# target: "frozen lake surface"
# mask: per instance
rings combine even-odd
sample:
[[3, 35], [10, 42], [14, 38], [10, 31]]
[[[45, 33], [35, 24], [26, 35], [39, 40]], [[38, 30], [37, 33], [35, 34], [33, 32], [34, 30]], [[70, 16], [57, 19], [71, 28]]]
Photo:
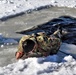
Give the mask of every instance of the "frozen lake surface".
[[[17, 51], [17, 47], [19, 39], [24, 35], [15, 33], [16, 32], [23, 31], [21, 30], [26, 30], [34, 26], [36, 26], [40, 24], [42, 24], [49, 21], [50, 20], [55, 19], [53, 18], [57, 18], [61, 16], [66, 15], [74, 17], [76, 17], [76, 10], [73, 8], [64, 8], [52, 7], [50, 8], [37, 11], [33, 11], [32, 13], [25, 14], [20, 16], [8, 19], [5, 21], [0, 21], [0, 34], [1, 32], [0, 37], [0, 45], [1, 43], [0, 52], [0, 66], [4, 66], [14, 62], [16, 61], [15, 56], [15, 52]], [[74, 51], [75, 49], [75, 45], [73, 49]], [[61, 59], [65, 56], [64, 54]], [[60, 61], [59, 58], [58, 60]], [[66, 45], [65, 43], [64, 45]]]

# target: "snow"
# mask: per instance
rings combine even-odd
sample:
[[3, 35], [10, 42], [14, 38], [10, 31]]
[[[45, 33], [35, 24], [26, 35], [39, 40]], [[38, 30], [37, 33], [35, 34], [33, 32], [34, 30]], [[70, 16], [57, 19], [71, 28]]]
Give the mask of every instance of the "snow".
[[3, 18], [10, 16], [11, 16], [22, 13], [25, 12], [23, 13], [30, 12], [33, 10], [37, 10], [39, 8], [48, 7], [46, 6], [51, 7], [52, 6], [65, 7], [76, 8], [76, 0], [69, 0], [71, 1], [67, 0], [0, 0], [0, 8], [1, 6], [0, 11], [0, 19]]
[[23, 60], [22, 59], [18, 60], [18, 62], [11, 64], [8, 65], [4, 67], [0, 67], [0, 75], [22, 75], [20, 74], [25, 75], [25, 74], [28, 75], [75, 75], [76, 73], [76, 60], [72, 58], [74, 57], [70, 56], [70, 55], [63, 58], [61, 63], [56, 62], [56, 58], [59, 56], [55, 55], [52, 55], [54, 56], [50, 56], [43, 58], [30, 58]]
[[[0, 67], [0, 75], [22, 75], [20, 74], [24, 75], [26, 74], [27, 75], [76, 75], [76, 60], [70, 55], [64, 57], [61, 61], [62, 62], [58, 62], [57, 60], [59, 57], [58, 55], [55, 55], [51, 56], [38, 58], [34, 57], [36, 58], [30, 58], [23, 60], [21, 59], [19, 60], [15, 63], [13, 63], [3, 67]], [[0, 0], [0, 19], [3, 18], [14, 15], [24, 12], [24, 13], [29, 12], [30, 12], [35, 9], [36, 11], [39, 7], [40, 8], [47, 6], [52, 6], [65, 7], [76, 8], [76, 0]], [[4, 40], [7, 42], [5, 43], [12, 42], [10, 41], [16, 42], [16, 41], [12, 39], [3, 40], [2, 39], [2, 35], [1, 37], [2, 34], [0, 33], [0, 40], [2, 40], [3, 43]], [[74, 49], [72, 48], [76, 49], [76, 46], [74, 45], [69, 44], [65, 45], [68, 46], [69, 49]], [[60, 49], [64, 49], [65, 48], [66, 51], [67, 48], [66, 47], [62, 48]], [[5, 45], [1, 45], [2, 48]]]

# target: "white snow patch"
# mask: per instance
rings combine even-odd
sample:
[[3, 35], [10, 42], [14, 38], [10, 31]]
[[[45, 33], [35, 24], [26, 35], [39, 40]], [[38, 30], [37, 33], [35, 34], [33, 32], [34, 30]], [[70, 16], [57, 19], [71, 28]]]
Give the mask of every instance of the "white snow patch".
[[[76, 74], [76, 60], [71, 57], [73, 56], [67, 56], [63, 59], [61, 60], [67, 60], [64, 62], [58, 63], [54, 61], [54, 58], [58, 56], [56, 55], [52, 56], [49, 56], [45, 58], [30, 58], [23, 60], [22, 59], [18, 60], [18, 62], [12, 64], [8, 64], [10, 65], [4, 67], [0, 67], [0, 74], [5, 75], [22, 75], [20, 74], [25, 75], [25, 74], [28, 75], [62, 75], [60, 74], [65, 75], [72, 75]], [[52, 60], [49, 60], [50, 59]]]
[[0, 0], [0, 8], [1, 6], [0, 11], [0, 18], [4, 18], [5, 17], [14, 15], [18, 14], [22, 12], [27, 12], [28, 11], [29, 12], [33, 10], [34, 9], [38, 10], [36, 9], [39, 8], [47, 6], [52, 6], [65, 7], [76, 8], [76, 0]]
[[5, 45], [1, 45], [1, 48], [5, 47], [3, 46]]

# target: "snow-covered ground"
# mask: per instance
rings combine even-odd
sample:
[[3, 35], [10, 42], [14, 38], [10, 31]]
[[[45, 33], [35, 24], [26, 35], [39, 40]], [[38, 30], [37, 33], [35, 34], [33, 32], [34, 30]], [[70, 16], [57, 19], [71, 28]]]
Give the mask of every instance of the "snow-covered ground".
[[39, 8], [50, 6], [50, 7], [53, 6], [63, 7], [67, 7], [76, 8], [76, 0], [69, 0], [71, 1], [67, 0], [0, 0], [0, 8], [1, 6], [0, 11], [0, 19], [3, 18], [14, 15], [24, 12], [24, 14], [27, 10], [29, 12], [35, 9], [36, 11], [38, 7]]
[[[58, 55], [54, 55], [54, 56], [49, 56], [45, 58], [29, 58], [24, 60], [22, 60], [21, 59], [16, 62], [16, 63], [13, 63], [3, 67], [0, 67], [0, 75], [21, 75], [22, 74], [22, 75], [76, 75], [76, 60], [70, 55], [69, 56], [66, 56], [61, 61], [59, 64], [57, 60], [59, 57]], [[0, 19], [5, 17], [4, 17], [11, 16], [11, 15], [15, 15], [23, 12], [25, 12], [27, 11], [30, 12], [31, 10], [34, 10], [34, 9], [37, 10], [37, 8], [41, 8], [46, 6], [71, 7], [71, 8], [76, 8], [76, 0], [0, 0], [0, 6], [1, 8], [0, 8]], [[71, 49], [71, 52], [73, 48], [75, 50], [76, 49], [76, 46], [75, 45], [68, 44], [67, 45], [65, 44], [65, 46], [67, 46], [67, 47], [63, 47], [63, 48], [61, 48], [61, 50], [64, 50], [64, 48], [65, 48], [65, 51], [67, 48], [68, 47], [68, 50]], [[5, 40], [6, 42], [9, 42], [12, 41], [12, 42], [16, 42], [16, 41], [10, 39], [10, 40], [9, 39], [8, 40]], [[0, 46], [3, 47], [3, 45]], [[3, 40], [4, 41], [4, 40]]]

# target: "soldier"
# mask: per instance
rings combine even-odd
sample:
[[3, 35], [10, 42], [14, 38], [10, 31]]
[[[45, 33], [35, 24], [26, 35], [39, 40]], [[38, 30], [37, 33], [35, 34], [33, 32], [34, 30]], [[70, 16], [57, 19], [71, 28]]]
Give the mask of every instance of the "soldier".
[[19, 43], [18, 50], [16, 53], [16, 59], [21, 59], [19, 58], [24, 59], [25, 59], [29, 57], [44, 57], [50, 55], [57, 54], [57, 53], [59, 49], [61, 44], [61, 40], [59, 35], [57, 35], [61, 32], [58, 30], [56, 31], [51, 35], [47, 36], [44, 32], [37, 33], [37, 35], [31, 34], [33, 35], [26, 35], [22, 37]]

